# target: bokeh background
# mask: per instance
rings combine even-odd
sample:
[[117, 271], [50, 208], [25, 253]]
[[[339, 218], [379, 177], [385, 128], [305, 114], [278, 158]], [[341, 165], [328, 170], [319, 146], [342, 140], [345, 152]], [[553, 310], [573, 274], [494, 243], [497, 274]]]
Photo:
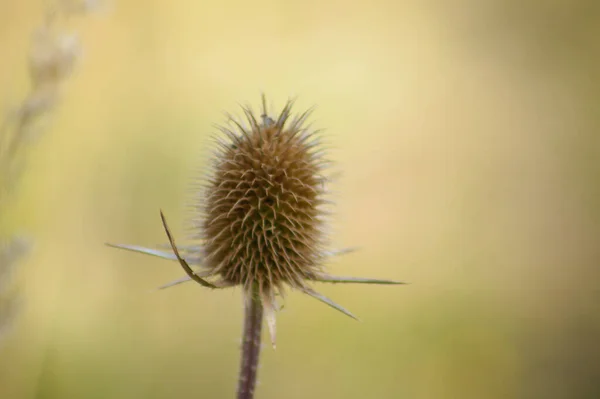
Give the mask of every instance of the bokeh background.
[[[189, 284], [158, 292], [154, 288], [183, 274], [175, 263], [107, 248], [104, 241], [150, 245], [166, 242], [157, 211], [163, 207], [177, 236], [183, 236], [190, 181], [202, 172], [213, 124], [223, 120], [222, 111], [238, 111], [238, 102], [259, 105], [262, 90], [278, 108], [291, 96], [297, 96], [299, 109], [316, 104], [315, 126], [326, 128], [342, 178], [336, 186], [337, 209], [334, 240], [336, 246], [359, 245], [360, 251], [331, 262], [332, 273], [398, 279], [412, 283], [401, 287], [322, 285], [317, 288], [361, 317], [359, 324], [298, 293], [290, 293], [278, 318], [278, 350], [264, 346], [257, 398], [474, 398], [600, 398], [600, 108], [600, 3], [596, 1], [415, 1], [220, 1], [112, 0], [95, 14], [72, 20], [70, 28], [80, 34], [84, 54], [45, 135], [34, 147], [10, 222], [35, 240], [35, 250], [20, 268], [19, 281], [24, 301], [15, 329], [0, 348], [0, 398], [231, 398], [235, 393], [243, 305], [239, 289], [214, 292]], [[43, 17], [44, 1], [0, 1], [0, 99], [5, 106], [19, 100], [27, 87], [26, 58], [31, 36]]]

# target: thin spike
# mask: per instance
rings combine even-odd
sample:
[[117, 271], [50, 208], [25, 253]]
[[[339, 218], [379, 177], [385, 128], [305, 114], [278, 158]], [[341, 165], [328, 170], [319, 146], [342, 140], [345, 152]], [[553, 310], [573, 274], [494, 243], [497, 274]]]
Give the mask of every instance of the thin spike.
[[257, 121], [252, 110], [249, 105], [242, 107], [244, 113], [248, 121], [252, 127], [254, 129], [259, 130], [260, 126]]
[[339, 311], [344, 314], [358, 321], [361, 321], [349, 311], [331, 300], [323, 295], [309, 288], [304, 288], [303, 290], [305, 293], [318, 300]]
[[177, 257], [173, 254], [162, 251], [144, 247], [135, 245], [118, 244], [106, 243], [104, 244], [108, 246], [115, 248], [122, 249], [134, 252], [146, 254], [148, 255], [170, 260], [177, 260]]
[[[167, 283], [157, 288], [157, 290], [161, 290], [190, 281], [194, 281], [190, 277], [186, 275], [186, 276], [180, 278], [169, 283]], [[233, 286], [234, 284], [230, 282], [226, 282], [222, 280], [212, 283], [218, 288], [224, 288]], [[208, 277], [214, 274], [210, 271], [206, 271], [204, 272], [196, 272], [195, 274], [201, 277]]]
[[[245, 127], [240, 124], [232, 115], [228, 114], [229, 122], [234, 124], [240, 131], [240, 133], [244, 136], [246, 140], [250, 140], [250, 136], [248, 132]], [[241, 141], [239, 138], [237, 142], [238, 145]]]
[[315, 281], [333, 283], [346, 283], [369, 284], [392, 285], [401, 285], [408, 284], [405, 282], [397, 281], [381, 279], [363, 278], [359, 277], [343, 276], [335, 276], [324, 274], [317, 274], [314, 279]]
[[157, 290], [161, 290], [177, 285], [190, 281], [194, 281], [187, 275], [178, 279], [165, 284], [158, 287]]
[[283, 128], [283, 127], [290, 115], [291, 110], [296, 100], [294, 99], [289, 99], [278, 117], [278, 119], [275, 124], [279, 129]]
[[263, 125], [266, 126], [271, 125], [272, 121], [268, 114], [266, 102], [266, 97], [264, 93], [263, 92], [261, 96], [262, 100], [262, 112], [261, 117], [263, 120]]
[[217, 288], [216, 286], [209, 282], [196, 275], [185, 260], [180, 255], [175, 242], [168, 227], [165, 217], [161, 209], [160, 214], [163, 225], [168, 238], [174, 253], [181, 266], [191, 279], [203, 286], [211, 288]]

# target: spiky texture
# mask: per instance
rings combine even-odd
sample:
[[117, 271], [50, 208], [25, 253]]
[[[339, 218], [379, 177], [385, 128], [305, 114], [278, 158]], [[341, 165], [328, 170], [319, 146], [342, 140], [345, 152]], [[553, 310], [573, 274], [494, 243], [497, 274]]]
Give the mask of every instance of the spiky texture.
[[[246, 121], [242, 122], [228, 115], [228, 126], [218, 126], [221, 134], [214, 137], [215, 147], [210, 165], [201, 184], [202, 190], [193, 197], [193, 207], [196, 213], [192, 222], [194, 245], [178, 247], [162, 213], [161, 218], [172, 252], [132, 245], [108, 244], [115, 247], [179, 262], [187, 276], [159, 287], [165, 288], [189, 281], [194, 281], [207, 288], [222, 288], [239, 285], [244, 288], [246, 300], [263, 309], [273, 345], [275, 345], [275, 314], [277, 310], [276, 296], [282, 294], [286, 285], [295, 288], [353, 318], [354, 314], [308, 286], [313, 282], [376, 284], [404, 284], [396, 281], [366, 278], [331, 276], [322, 271], [324, 262], [330, 258], [348, 252], [353, 249], [327, 250], [326, 222], [328, 213], [324, 206], [331, 204], [327, 199], [327, 169], [330, 164], [318, 132], [305, 125], [311, 109], [292, 118], [292, 101], [288, 102], [275, 120], [268, 116], [263, 95], [263, 111], [258, 119], [249, 107], [243, 107]], [[201, 269], [193, 270], [189, 263]]]
[[[266, 320], [273, 346], [276, 340], [275, 314], [277, 310], [275, 298], [288, 285], [299, 290], [349, 316], [355, 318], [349, 311], [308, 286], [308, 282], [379, 284], [403, 284], [395, 281], [364, 278], [332, 276], [322, 272], [323, 260], [351, 251], [350, 249], [326, 250], [325, 220], [326, 212], [322, 207], [328, 203], [325, 172], [329, 163], [324, 157], [325, 152], [317, 133], [304, 125], [310, 110], [290, 120], [293, 102], [288, 102], [275, 121], [268, 116], [263, 95], [263, 112], [259, 121], [248, 107], [244, 108], [247, 123], [243, 124], [232, 117], [228, 118], [231, 127], [218, 127], [223, 135], [215, 137], [216, 149], [201, 192], [194, 197], [194, 207], [197, 212], [193, 225], [195, 238], [203, 241], [192, 246], [178, 247], [161, 210], [161, 218], [172, 252], [131, 245], [107, 244], [115, 247], [179, 262], [187, 276], [159, 287], [165, 288], [188, 281], [194, 281], [207, 288], [220, 288], [241, 285], [245, 292], [244, 329], [242, 343], [242, 356], [238, 384], [238, 399], [251, 399], [254, 393], [260, 349], [260, 337], [263, 314]], [[201, 270], [194, 271], [188, 262], [200, 266]]]
[[325, 170], [327, 164], [316, 132], [303, 126], [309, 111], [298, 116], [289, 124], [293, 102], [288, 102], [276, 120], [269, 119], [264, 105], [260, 123], [249, 108], [243, 108], [248, 122], [245, 126], [230, 117], [230, 122], [235, 128], [219, 127], [224, 136], [216, 139], [217, 146], [201, 202], [198, 223], [204, 243], [204, 266], [231, 285], [242, 285], [248, 292], [255, 283], [262, 298], [272, 298], [274, 294], [282, 291], [284, 283], [296, 288], [305, 288], [305, 280], [312, 280], [321, 269], [322, 255], [325, 243], [323, 206], [326, 202]]

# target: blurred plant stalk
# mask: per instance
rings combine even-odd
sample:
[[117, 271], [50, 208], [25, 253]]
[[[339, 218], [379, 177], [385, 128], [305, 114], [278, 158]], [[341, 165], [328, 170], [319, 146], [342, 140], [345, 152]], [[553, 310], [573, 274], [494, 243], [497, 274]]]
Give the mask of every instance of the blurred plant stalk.
[[87, 13], [96, 8], [96, 2], [88, 0], [59, 0], [46, 10], [43, 22], [33, 35], [27, 61], [29, 76], [30, 88], [22, 101], [3, 115], [0, 127], [0, 341], [12, 324], [18, 309], [19, 296], [13, 278], [16, 267], [29, 252], [31, 247], [31, 242], [9, 227], [6, 222], [10, 209], [10, 203], [17, 198], [16, 192], [31, 148], [45, 131], [43, 123], [59, 102], [59, 98], [62, 86], [72, 72], [81, 52], [79, 40], [76, 34], [67, 32], [66, 27], [70, 17]]

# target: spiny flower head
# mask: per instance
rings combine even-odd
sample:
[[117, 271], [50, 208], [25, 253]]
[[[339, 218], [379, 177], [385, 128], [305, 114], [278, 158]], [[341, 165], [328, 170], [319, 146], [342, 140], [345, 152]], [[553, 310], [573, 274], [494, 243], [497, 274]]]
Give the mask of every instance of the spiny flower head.
[[282, 291], [284, 283], [297, 288], [305, 288], [305, 281], [313, 279], [321, 269], [325, 239], [323, 231], [325, 221], [322, 206], [326, 204], [326, 178], [323, 172], [327, 164], [316, 132], [302, 125], [309, 113], [304, 113], [288, 123], [292, 103], [288, 102], [276, 121], [269, 118], [263, 109], [262, 122], [258, 122], [250, 110], [246, 109], [248, 127], [236, 124], [237, 132], [221, 127], [224, 139], [217, 138], [218, 149], [214, 156], [213, 165], [200, 206], [201, 212], [198, 222], [204, 241], [204, 264], [213, 274], [217, 274], [227, 283], [243, 285], [247, 291], [256, 283], [262, 295], [269, 296], [275, 290]]
[[[191, 280], [211, 289], [241, 285], [248, 297], [258, 296], [264, 307], [273, 344], [275, 340], [275, 326], [276, 296], [282, 295], [286, 285], [299, 290], [354, 318], [350, 312], [309, 287], [309, 283], [315, 281], [341, 283], [402, 284], [395, 281], [331, 276], [324, 273], [324, 262], [330, 257], [350, 250], [327, 251], [326, 224], [328, 213], [324, 207], [331, 204], [327, 199], [327, 168], [329, 164], [318, 132], [305, 123], [312, 110], [292, 117], [293, 102], [289, 101], [274, 120], [267, 114], [266, 103], [263, 95], [263, 111], [258, 118], [249, 107], [243, 108], [247, 121], [241, 122], [228, 115], [229, 127], [217, 126], [220, 133], [215, 139], [215, 148], [209, 170], [202, 182], [202, 190], [192, 199], [196, 214], [193, 221], [194, 237], [200, 244], [178, 248], [161, 211], [161, 218], [173, 253], [131, 245], [109, 245], [178, 261], [188, 276], [160, 287], [164, 288]], [[189, 263], [198, 265], [201, 269], [194, 272]]]

